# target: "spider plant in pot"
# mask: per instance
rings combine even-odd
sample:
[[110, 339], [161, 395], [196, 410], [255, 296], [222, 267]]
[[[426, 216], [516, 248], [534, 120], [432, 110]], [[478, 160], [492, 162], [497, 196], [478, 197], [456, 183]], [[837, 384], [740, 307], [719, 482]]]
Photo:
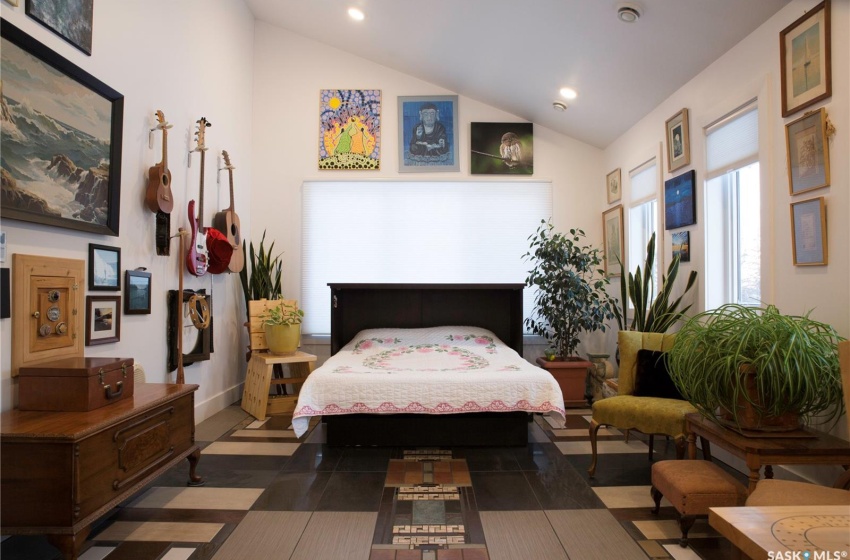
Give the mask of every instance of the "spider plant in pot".
[[268, 348], [270, 353], [278, 355], [285, 355], [295, 353], [299, 345], [302, 321], [304, 316], [303, 311], [292, 306], [285, 306], [281, 303], [276, 306], [269, 308], [263, 316], [263, 324]]
[[544, 337], [554, 349], [554, 359], [537, 358], [537, 363], [551, 372], [561, 387], [566, 405], [585, 406], [585, 382], [588, 370], [593, 364], [575, 355], [582, 333], [606, 329], [606, 320], [614, 318], [613, 308], [616, 304], [606, 293], [607, 280], [602, 269], [602, 254], [600, 250], [584, 244], [585, 233], [579, 229], [570, 229], [568, 234], [556, 232], [551, 222], [542, 221], [537, 231], [529, 237], [531, 250], [523, 256], [534, 265], [526, 280], [526, 285], [536, 290], [534, 297], [534, 309], [525, 323], [533, 333]]
[[808, 313], [803, 316], [783, 315], [775, 306], [749, 307], [736, 304], [727, 304], [716, 309], [699, 314], [688, 320], [678, 333], [668, 359], [670, 375], [680, 392], [706, 416], [738, 430], [784, 431], [798, 428], [801, 420], [807, 420], [814, 416], [825, 422], [839, 418], [844, 410], [837, 346], [841, 338], [831, 326], [811, 319]]

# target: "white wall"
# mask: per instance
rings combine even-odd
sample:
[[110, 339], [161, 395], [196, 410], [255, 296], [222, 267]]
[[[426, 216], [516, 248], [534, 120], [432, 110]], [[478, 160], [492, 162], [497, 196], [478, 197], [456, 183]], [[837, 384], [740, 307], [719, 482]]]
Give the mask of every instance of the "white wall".
[[[682, 265], [680, 280], [692, 269], [704, 274], [704, 202], [701, 189], [705, 175], [705, 139], [703, 127], [754, 97], [759, 95], [761, 166], [762, 173], [763, 273], [764, 283], [762, 295], [765, 302], [775, 304], [783, 313], [800, 314], [812, 310], [811, 318], [833, 325], [843, 337], [850, 336], [850, 260], [847, 249], [850, 244], [850, 224], [846, 218], [850, 212], [850, 164], [847, 155], [850, 151], [850, 24], [850, 2], [832, 1], [832, 56], [833, 90], [831, 98], [811, 108], [825, 107], [837, 131], [830, 143], [832, 186], [793, 197], [789, 195], [786, 165], [785, 124], [803, 115], [804, 110], [784, 120], [781, 115], [780, 76], [778, 42], [779, 32], [816, 4], [818, 0], [795, 0], [660, 105], [605, 150], [605, 169], [623, 168], [625, 202], [629, 198], [629, 186], [626, 171], [644, 161], [664, 140], [666, 120], [684, 107], [690, 110], [691, 166], [666, 174], [666, 155], [663, 164], [665, 180], [691, 168], [696, 170], [699, 189], [697, 200], [698, 223], [691, 227], [691, 263]], [[797, 267], [792, 263], [789, 203], [820, 196], [827, 198], [829, 265], [816, 267]], [[671, 235], [663, 231], [664, 257], [668, 263], [671, 255]], [[833, 482], [835, 470], [810, 475], [828, 483]], [[843, 423], [834, 430], [837, 435], [849, 438]], [[703, 309], [702, 294], [695, 308]], [[704, 294], [704, 285], [699, 285], [700, 293]], [[631, 270], [638, 263], [629, 262]]]
[[[223, 173], [220, 187], [216, 182], [219, 153], [227, 148], [235, 166], [236, 208], [245, 229], [251, 226], [249, 196], [252, 182], [251, 121], [254, 17], [243, 3], [229, 0], [123, 0], [119, 2], [97, 2], [94, 11], [92, 57], [87, 56], [24, 14], [24, 1], [16, 8], [2, 4], [2, 17], [125, 96], [121, 191], [120, 238], [4, 220], [2, 228], [7, 234], [7, 260], [2, 266], [11, 267], [12, 253], [58, 256], [86, 260], [89, 242], [121, 247], [122, 269], [145, 267], [152, 273], [152, 314], [123, 316], [119, 343], [85, 348], [85, 355], [132, 357], [145, 366], [148, 382], [173, 382], [176, 375], [166, 373], [166, 292], [178, 288], [178, 271], [185, 270], [178, 255], [178, 239], [172, 241], [170, 257], [155, 255], [154, 216], [143, 206], [147, 169], [161, 159], [160, 134], [156, 135], [154, 149], [148, 148], [148, 130], [155, 124], [154, 112], [160, 108], [173, 126], [169, 135], [169, 159], [175, 203], [172, 219], [172, 235], [181, 227], [188, 227], [187, 201], [199, 197], [199, 161], [196, 153], [191, 170], [186, 167], [195, 123], [203, 115], [214, 125], [206, 132], [207, 158], [205, 169], [205, 221], [208, 225], [215, 212], [229, 205], [227, 173]], [[237, 275], [205, 276], [199, 279], [185, 274], [185, 288], [205, 288], [214, 294], [215, 350], [210, 360], [186, 367], [186, 382], [201, 385], [195, 396], [197, 422], [240, 398], [245, 365], [244, 305]], [[2, 374], [0, 378], [0, 408], [8, 410], [16, 403], [17, 382], [11, 378], [11, 318], [0, 321], [2, 336]]]
[[[250, 237], [257, 243], [265, 227], [268, 240], [275, 240], [275, 251], [283, 250], [284, 296], [299, 299], [301, 286], [301, 185], [305, 179], [392, 179], [423, 180], [424, 174], [398, 173], [397, 97], [407, 95], [442, 95], [455, 93], [260, 21], [255, 28], [254, 89], [254, 163], [255, 186], [252, 199], [253, 230]], [[534, 180], [552, 180], [553, 186], [554, 224], [561, 230], [577, 227], [586, 230], [590, 242], [601, 246], [601, 216], [599, 202], [604, 195], [604, 179], [600, 178], [602, 151], [540, 126], [534, 126]], [[382, 89], [382, 150], [380, 171], [318, 171], [319, 91], [332, 88]], [[459, 100], [460, 172], [427, 174], [427, 179], [475, 180], [469, 169], [469, 122], [515, 122], [523, 119], [462, 96]]]

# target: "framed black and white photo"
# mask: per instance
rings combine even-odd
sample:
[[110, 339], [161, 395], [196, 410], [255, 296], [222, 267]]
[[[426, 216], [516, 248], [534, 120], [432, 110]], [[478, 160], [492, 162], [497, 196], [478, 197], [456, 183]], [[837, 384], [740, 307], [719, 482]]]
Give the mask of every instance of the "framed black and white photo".
[[120, 296], [86, 296], [86, 322], [85, 345], [90, 346], [116, 342], [120, 341]]
[[666, 121], [667, 154], [668, 158], [668, 173], [690, 164], [690, 157], [688, 113], [688, 108], [684, 108]]
[[790, 194], [794, 195], [828, 186], [830, 182], [829, 144], [826, 131], [827, 127], [826, 111], [822, 108], [786, 124], [786, 146], [789, 187]]
[[17, 195], [0, 206], [0, 217], [105, 235], [119, 236], [122, 133], [124, 96], [6, 21], [2, 19], [2, 99], [5, 117], [2, 133], [4, 183], [8, 182]]
[[805, 266], [828, 265], [827, 229], [826, 224], [826, 210], [824, 196], [813, 199], [790, 204], [791, 206], [793, 264], [797, 266]]
[[88, 55], [92, 53], [93, 0], [26, 0], [25, 13]]
[[125, 314], [151, 314], [151, 273], [138, 270], [128, 270], [125, 272], [124, 287], [124, 310]]
[[780, 57], [782, 116], [786, 117], [831, 96], [831, 57], [830, 4], [829, 0], [825, 0], [807, 12], [780, 32]]
[[98, 290], [103, 291], [120, 291], [120, 248], [95, 244], [89, 244], [88, 267], [88, 289], [94, 291]]
[[691, 170], [680, 175], [665, 181], [664, 198], [665, 220], [665, 229], [670, 230], [694, 224], [696, 223], [695, 171]]
[[458, 96], [399, 96], [398, 101], [399, 123], [399, 147], [400, 151], [399, 172], [422, 172], [459, 171], [458, 132]]

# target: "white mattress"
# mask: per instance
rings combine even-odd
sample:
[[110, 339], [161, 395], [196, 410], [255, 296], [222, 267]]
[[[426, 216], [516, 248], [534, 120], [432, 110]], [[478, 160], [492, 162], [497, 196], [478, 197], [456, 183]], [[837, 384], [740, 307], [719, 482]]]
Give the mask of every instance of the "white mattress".
[[562, 394], [556, 381], [548, 372], [527, 362], [489, 331], [475, 327], [436, 327], [420, 329], [371, 329], [362, 331], [350, 342], [311, 374], [302, 387], [293, 417], [293, 428], [298, 437], [305, 433], [311, 416], [359, 413], [385, 414], [404, 413], [439, 414], [519, 411], [549, 413], [563, 426], [565, 412]]

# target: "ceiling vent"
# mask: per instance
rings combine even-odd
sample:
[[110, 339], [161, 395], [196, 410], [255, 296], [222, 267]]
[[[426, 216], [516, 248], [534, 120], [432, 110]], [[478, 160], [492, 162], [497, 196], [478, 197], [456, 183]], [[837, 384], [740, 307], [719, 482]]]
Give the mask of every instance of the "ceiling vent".
[[641, 9], [639, 5], [634, 3], [620, 3], [617, 8], [617, 16], [620, 21], [627, 23], [635, 23], [641, 16]]
[[557, 100], [552, 103], [554, 109], [561, 112], [566, 111], [567, 107], [568, 107], [566, 103]]

